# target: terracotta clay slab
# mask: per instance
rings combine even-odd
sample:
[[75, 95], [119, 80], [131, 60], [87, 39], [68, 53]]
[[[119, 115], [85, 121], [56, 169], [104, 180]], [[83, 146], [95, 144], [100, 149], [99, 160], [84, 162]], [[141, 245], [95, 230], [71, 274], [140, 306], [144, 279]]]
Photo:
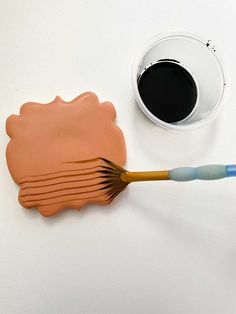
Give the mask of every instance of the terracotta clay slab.
[[66, 102], [59, 97], [47, 104], [43, 104], [31, 102], [23, 105], [20, 110], [20, 115], [12, 115], [7, 119], [6, 126], [7, 133], [11, 139], [8, 145], [6, 154], [8, 167], [12, 177], [16, 183], [20, 185], [19, 202], [26, 208], [37, 208], [43, 216], [53, 215], [65, 208], [74, 208], [78, 209], [89, 203], [96, 203], [107, 204], [107, 198], [97, 187], [100, 182], [96, 170], [101, 164], [99, 157], [108, 159], [121, 166], [125, 163], [126, 154], [125, 141], [121, 130], [114, 122], [116, 114], [114, 107], [110, 102], [100, 103], [96, 95], [90, 91], [82, 94], [70, 102]]

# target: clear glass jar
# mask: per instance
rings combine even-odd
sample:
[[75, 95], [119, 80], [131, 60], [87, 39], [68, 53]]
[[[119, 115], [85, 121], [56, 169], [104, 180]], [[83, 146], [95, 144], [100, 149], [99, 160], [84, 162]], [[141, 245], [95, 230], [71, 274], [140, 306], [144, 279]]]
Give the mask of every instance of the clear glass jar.
[[[208, 123], [215, 117], [222, 105], [226, 90], [227, 83], [225, 71], [220, 60], [215, 47], [210, 40], [205, 40], [190, 34], [184, 33], [170, 32], [172, 33], [158, 34], [152, 37], [144, 46], [139, 53], [133, 65], [132, 80], [134, 95], [137, 103], [146, 116], [156, 124], [164, 128], [171, 130], [187, 130], [196, 128], [204, 125]], [[176, 123], [167, 123], [159, 119], [150, 112], [145, 105], [140, 96], [138, 88], [138, 81], [143, 72], [151, 65], [164, 59], [175, 60], [190, 73], [196, 82], [198, 93], [197, 101], [193, 112], [185, 119]]]

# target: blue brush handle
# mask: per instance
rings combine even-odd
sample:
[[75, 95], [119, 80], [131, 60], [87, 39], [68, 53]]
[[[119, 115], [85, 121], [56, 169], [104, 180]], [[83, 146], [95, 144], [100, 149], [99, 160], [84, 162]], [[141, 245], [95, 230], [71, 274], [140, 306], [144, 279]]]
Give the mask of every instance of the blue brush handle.
[[192, 167], [182, 167], [173, 169], [169, 171], [169, 178], [174, 181], [190, 181], [199, 179], [200, 180], [215, 180], [227, 177], [231, 177], [236, 176], [236, 164], [234, 165], [207, 165], [194, 168]]

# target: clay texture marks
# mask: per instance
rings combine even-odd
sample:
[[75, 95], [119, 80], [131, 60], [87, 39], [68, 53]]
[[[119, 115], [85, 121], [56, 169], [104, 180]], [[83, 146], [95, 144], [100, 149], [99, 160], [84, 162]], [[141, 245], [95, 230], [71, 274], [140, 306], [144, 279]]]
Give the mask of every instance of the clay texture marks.
[[121, 166], [124, 164], [126, 155], [124, 138], [122, 132], [114, 123], [115, 115], [115, 109], [110, 102], [100, 103], [95, 93], [88, 92], [79, 96], [70, 102], [65, 102], [59, 96], [52, 102], [47, 104], [31, 103], [24, 104], [21, 108], [19, 116], [13, 115], [8, 118], [6, 125], [6, 130], [11, 139], [7, 147], [7, 161], [10, 173], [15, 181], [20, 185], [19, 200], [22, 205], [27, 208], [36, 208], [45, 216], [50, 216], [65, 208], [78, 208], [89, 203], [97, 203], [106, 204], [110, 201], [101, 191], [101, 181], [97, 176], [97, 172], [103, 164], [99, 157], [108, 159]]

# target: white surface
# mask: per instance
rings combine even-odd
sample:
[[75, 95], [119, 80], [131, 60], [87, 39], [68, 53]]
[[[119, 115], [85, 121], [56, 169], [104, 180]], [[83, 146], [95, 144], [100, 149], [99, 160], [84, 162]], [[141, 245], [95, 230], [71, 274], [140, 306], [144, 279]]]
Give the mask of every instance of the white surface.
[[[1, 158], [0, 245], [0, 313], [7, 314], [71, 313], [146, 314], [236, 314], [236, 179], [231, 179], [214, 182], [195, 182], [184, 184], [166, 182], [133, 184], [109, 207], [90, 206], [80, 212], [69, 210], [58, 216], [49, 219], [41, 217], [36, 211], [23, 209], [17, 202], [17, 188], [8, 174], [4, 154], [8, 139], [4, 131], [5, 118], [12, 113], [17, 113], [21, 104], [29, 100], [47, 102], [59, 95], [68, 101], [87, 89], [95, 91], [102, 100], [110, 100], [115, 104], [119, 123], [125, 134], [128, 152], [127, 168], [131, 170], [167, 168], [185, 165], [200, 165], [206, 163], [236, 163], [236, 122], [236, 46], [234, 30], [236, 25], [236, 5], [234, 1], [179, 0], [175, 1], [53, 1], [16, 1], [0, 0], [0, 79]], [[232, 84], [228, 100], [218, 119], [208, 127], [188, 133], [172, 133], [160, 129], [150, 122], [138, 109], [133, 100], [131, 86], [131, 73], [132, 63], [139, 48], [154, 32], [178, 29], [198, 34], [213, 40], [219, 48], [228, 66]]]

